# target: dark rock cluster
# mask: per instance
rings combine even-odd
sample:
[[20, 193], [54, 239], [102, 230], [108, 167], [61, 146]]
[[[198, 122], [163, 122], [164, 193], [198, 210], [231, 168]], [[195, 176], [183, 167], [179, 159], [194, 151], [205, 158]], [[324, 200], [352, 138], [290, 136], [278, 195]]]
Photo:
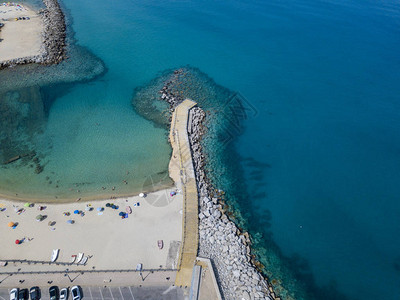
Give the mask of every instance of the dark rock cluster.
[[60, 62], [66, 58], [66, 28], [65, 17], [57, 0], [42, 0], [47, 8], [41, 11], [44, 23], [43, 41], [44, 40], [45, 53], [43, 63], [48, 64], [54, 64]]

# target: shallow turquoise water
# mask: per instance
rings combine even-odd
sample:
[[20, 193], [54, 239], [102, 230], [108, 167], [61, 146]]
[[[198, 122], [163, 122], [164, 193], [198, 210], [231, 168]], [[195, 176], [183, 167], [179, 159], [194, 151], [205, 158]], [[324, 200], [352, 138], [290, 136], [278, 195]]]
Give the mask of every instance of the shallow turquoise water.
[[[20, 191], [26, 189], [26, 193], [42, 193], [44, 184], [51, 197], [62, 194], [59, 190], [77, 197], [82, 194], [108, 193], [113, 185], [122, 194], [142, 187], [146, 177], [166, 170], [170, 152], [164, 129], [159, 128], [135, 114], [130, 103], [134, 88], [145, 84], [166, 69], [189, 64], [199, 68], [220, 84], [243, 95], [256, 112], [241, 122], [242, 127], [229, 133], [238, 139], [230, 144], [238, 153], [228, 157], [242, 158], [230, 160], [232, 173], [221, 180], [220, 187], [231, 190], [247, 227], [258, 239], [257, 248], [265, 265], [270, 264], [275, 272], [283, 262], [292, 268], [292, 275], [282, 275], [283, 285], [299, 298], [301, 287], [305, 287], [310, 299], [335, 299], [335, 289], [351, 299], [398, 299], [400, 278], [399, 235], [400, 160], [399, 156], [400, 92], [400, 7], [396, 1], [373, 2], [349, 1], [246, 1], [201, 2], [183, 1], [164, 2], [154, 1], [87, 1], [69, 1], [64, 4], [72, 18], [76, 41], [103, 60], [109, 72], [95, 82], [76, 84], [52, 102], [42, 134], [34, 136], [30, 144], [41, 150], [46, 164], [43, 173], [36, 175], [23, 169], [0, 171], [0, 184], [10, 187], [9, 178], [19, 179], [20, 183], [12, 182]], [[274, 254], [263, 252], [265, 247], [276, 250]], [[54, 94], [61, 93], [61, 87], [53, 87]], [[271, 234], [278, 248], [272, 247]], [[320, 289], [329, 286], [328, 294]], [[60, 188], [53, 187], [58, 179]], [[49, 184], [46, 175], [55, 182]], [[232, 178], [241, 181], [232, 184]]]

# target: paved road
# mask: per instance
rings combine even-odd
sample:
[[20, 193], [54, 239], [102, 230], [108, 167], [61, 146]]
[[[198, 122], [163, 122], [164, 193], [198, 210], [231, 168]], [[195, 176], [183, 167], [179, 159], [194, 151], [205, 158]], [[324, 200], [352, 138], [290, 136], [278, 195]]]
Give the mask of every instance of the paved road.
[[[157, 300], [184, 300], [189, 298], [184, 296], [184, 290], [176, 287], [164, 288], [166, 287], [82, 287], [83, 295], [83, 300], [142, 300], [146, 299]], [[9, 293], [10, 289], [0, 289], [0, 300], [9, 300]], [[41, 289], [42, 295], [42, 299], [45, 300], [49, 299], [48, 287], [46, 287]], [[24, 288], [22, 285], [20, 288]]]

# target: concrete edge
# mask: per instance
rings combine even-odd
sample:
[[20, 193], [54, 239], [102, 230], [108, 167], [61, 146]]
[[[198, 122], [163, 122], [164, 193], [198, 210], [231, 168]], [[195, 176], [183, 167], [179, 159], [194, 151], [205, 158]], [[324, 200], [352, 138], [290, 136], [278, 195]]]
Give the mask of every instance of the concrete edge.
[[217, 295], [217, 299], [220, 300], [222, 300], [222, 298], [218, 283], [215, 275], [213, 266], [210, 260], [211, 259], [200, 257], [196, 257], [197, 261], [200, 261], [206, 263], [210, 271], [212, 279], [214, 286], [215, 291]]

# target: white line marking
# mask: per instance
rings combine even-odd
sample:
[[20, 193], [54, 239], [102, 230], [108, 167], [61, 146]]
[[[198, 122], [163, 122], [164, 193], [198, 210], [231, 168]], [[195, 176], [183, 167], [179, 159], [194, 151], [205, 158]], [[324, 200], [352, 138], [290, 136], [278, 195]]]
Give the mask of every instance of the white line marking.
[[89, 290], [91, 298], [93, 300], [92, 291], [91, 293], [91, 288], [89, 286]]
[[132, 298], [132, 300], [134, 300], [135, 299], [132, 292], [131, 288], [129, 285], [129, 290], [131, 294]]
[[175, 286], [169, 286], [171, 287], [167, 287], [169, 288], [167, 289], [161, 294], [165, 295], [170, 292], [170, 291], [175, 289], [177, 287]]
[[109, 289], [112, 299], [114, 300], [113, 293], [112, 295], [111, 287], [109, 287]]
[[122, 295], [121, 287], [119, 287], [119, 289], [122, 299], [124, 300], [123, 293]]
[[103, 300], [104, 300], [103, 294], [101, 289], [103, 288], [99, 287], [100, 293]]

